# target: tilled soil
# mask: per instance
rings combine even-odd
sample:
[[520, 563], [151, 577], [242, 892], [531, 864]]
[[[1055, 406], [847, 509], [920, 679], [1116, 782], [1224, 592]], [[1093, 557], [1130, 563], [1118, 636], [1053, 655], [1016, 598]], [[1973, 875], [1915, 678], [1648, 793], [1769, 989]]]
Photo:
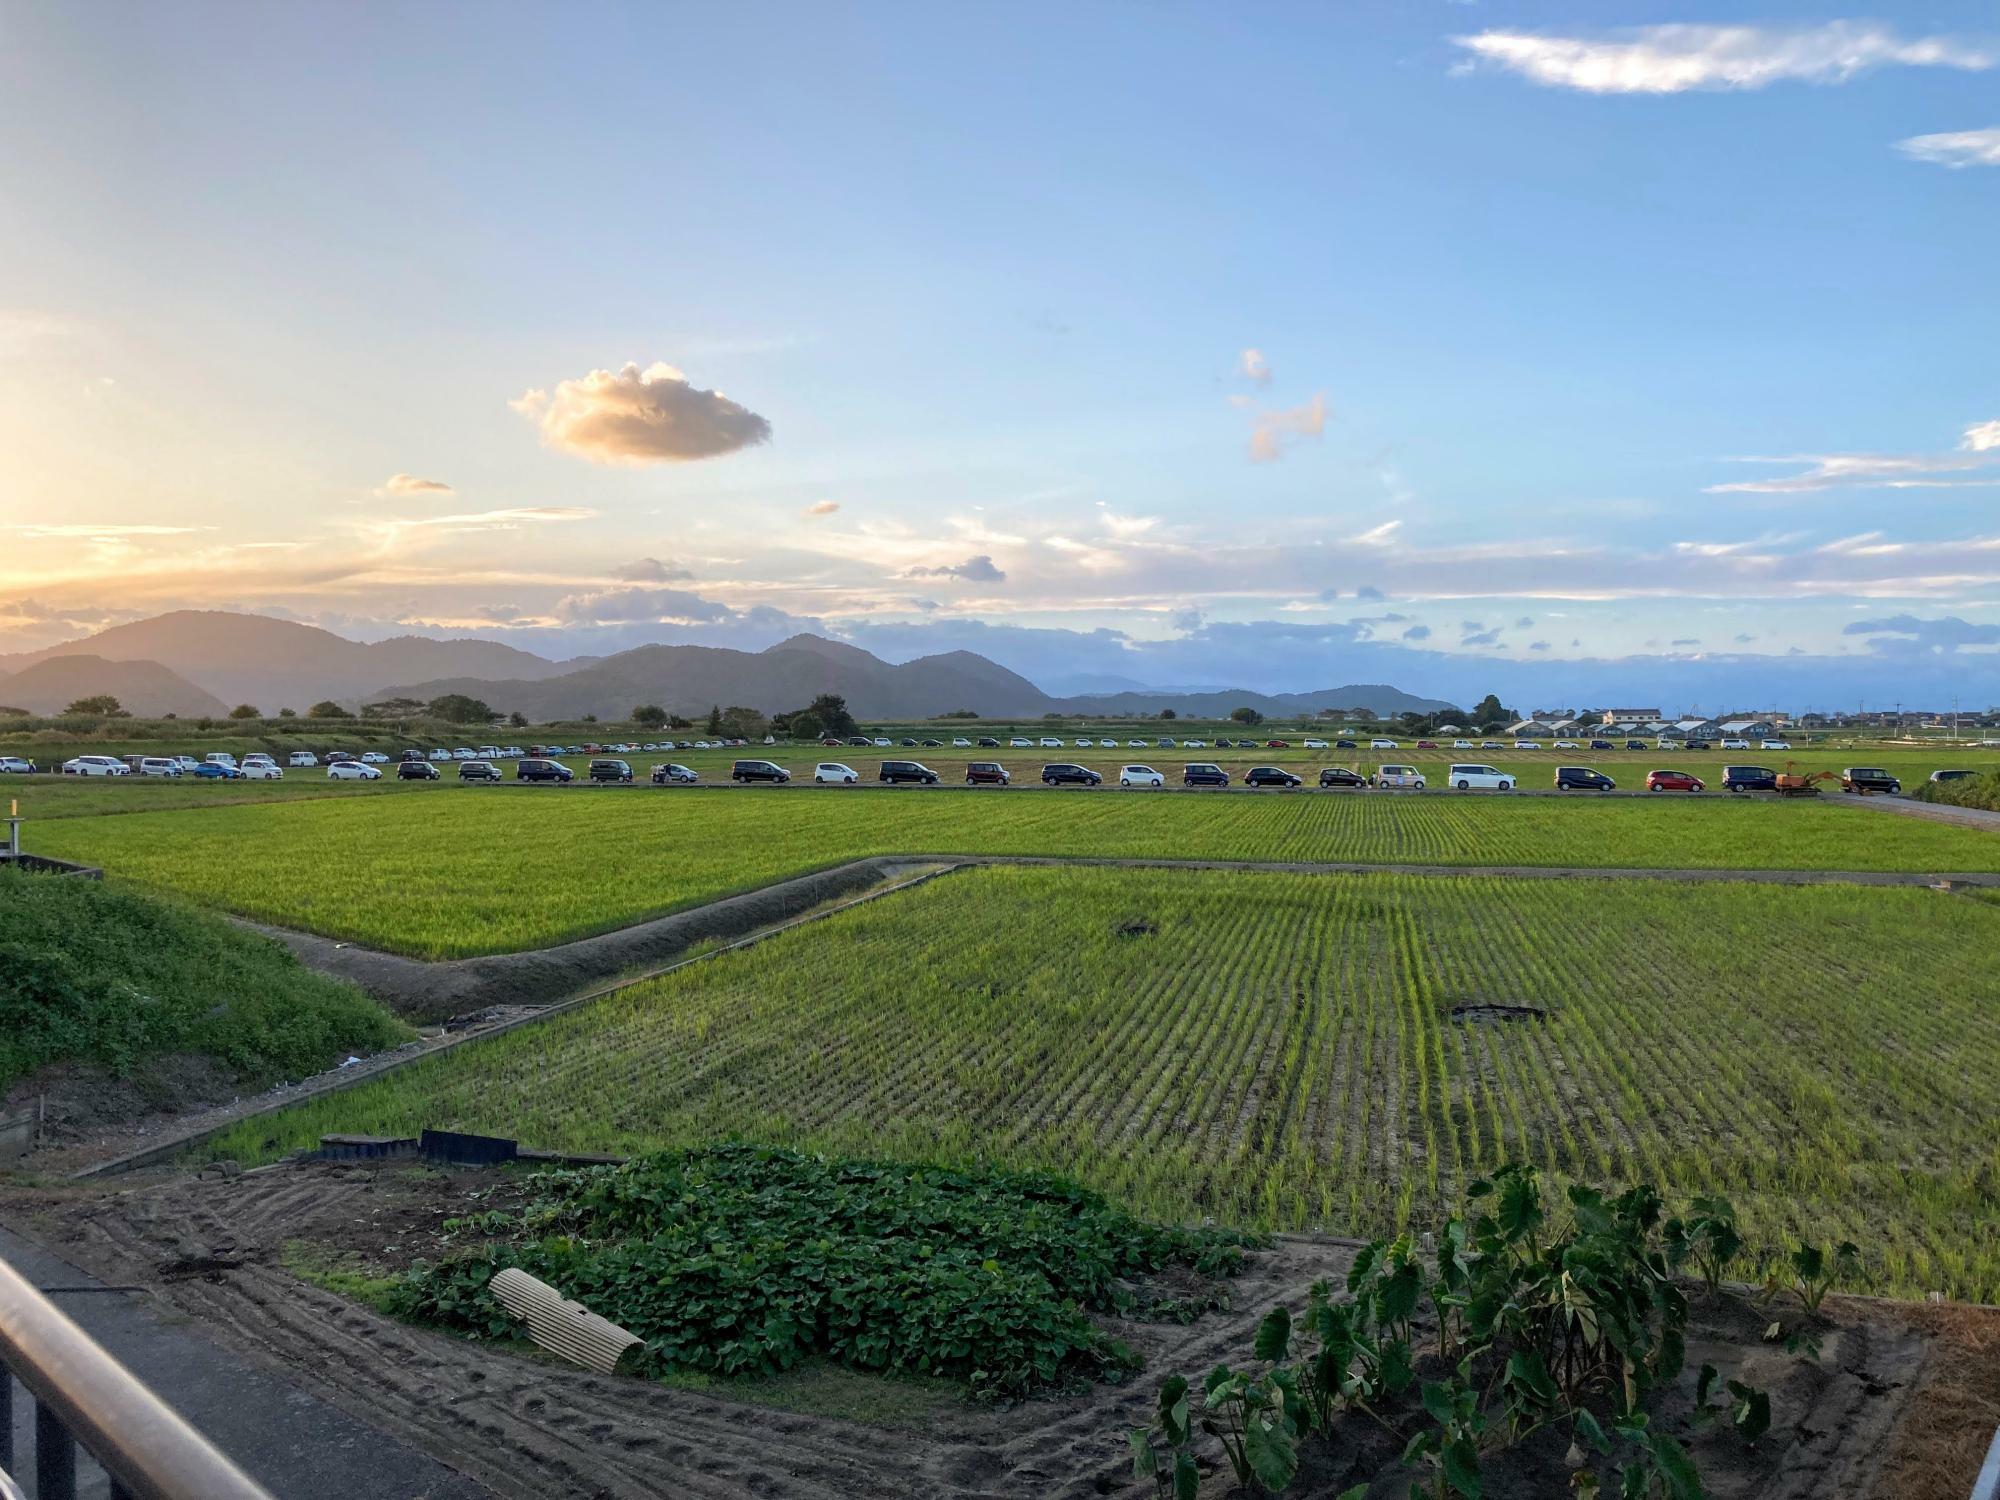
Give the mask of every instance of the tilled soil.
[[[923, 1424], [876, 1426], [571, 1370], [521, 1353], [406, 1326], [287, 1274], [281, 1263], [289, 1243], [377, 1272], [435, 1252], [443, 1218], [518, 1201], [520, 1180], [508, 1173], [322, 1163], [281, 1165], [222, 1182], [170, 1176], [112, 1192], [72, 1189], [0, 1196], [0, 1212], [61, 1254], [114, 1283], [137, 1284], [248, 1358], [274, 1365], [363, 1420], [420, 1446], [502, 1496], [689, 1497], [1073, 1497], [1151, 1494], [1132, 1481], [1125, 1432], [1147, 1422], [1159, 1378], [1176, 1368], [1196, 1379], [1218, 1362], [1246, 1362], [1257, 1320], [1277, 1301], [1300, 1307], [1313, 1280], [1346, 1274], [1351, 1242], [1286, 1236], [1228, 1285], [1231, 1306], [1188, 1324], [1118, 1323], [1115, 1331], [1146, 1356], [1147, 1370], [1134, 1383], [1002, 1408], [946, 1399]], [[1713, 1428], [1692, 1437], [1711, 1494], [1765, 1500], [1832, 1496], [1959, 1500], [1972, 1476], [1918, 1473], [1903, 1426], [1952, 1349], [1923, 1309], [1849, 1301], [1832, 1304], [1819, 1362], [1798, 1361], [1759, 1341], [1768, 1310], [1697, 1298], [1683, 1388], [1669, 1397], [1661, 1419], [1682, 1432], [1695, 1371], [1704, 1360], [1772, 1391], [1773, 1429], [1753, 1451]], [[1395, 1463], [1401, 1441], [1357, 1419], [1313, 1448], [1294, 1495], [1320, 1497], [1368, 1480], [1370, 1500], [1401, 1500], [1412, 1474]], [[1488, 1495], [1516, 1500], [1566, 1493], [1560, 1443], [1548, 1433], [1488, 1466]], [[1211, 1472], [1203, 1494], [1224, 1496], [1227, 1480]]]

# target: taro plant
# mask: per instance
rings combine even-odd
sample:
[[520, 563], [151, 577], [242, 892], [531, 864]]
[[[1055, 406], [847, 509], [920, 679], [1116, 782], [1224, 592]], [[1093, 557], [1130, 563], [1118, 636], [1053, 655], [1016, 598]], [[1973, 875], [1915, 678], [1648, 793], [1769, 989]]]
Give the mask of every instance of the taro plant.
[[1484, 1493], [1480, 1467], [1480, 1446], [1487, 1424], [1480, 1388], [1472, 1381], [1472, 1355], [1459, 1365], [1451, 1381], [1426, 1381], [1421, 1388], [1421, 1400], [1434, 1425], [1423, 1428], [1407, 1444], [1401, 1457], [1406, 1464], [1422, 1464], [1431, 1471], [1433, 1500], [1446, 1500], [1452, 1492], [1476, 1500]]
[[1710, 1398], [1720, 1377], [1715, 1365], [1704, 1363], [1698, 1375], [1694, 1419], [1698, 1427], [1725, 1418], [1745, 1444], [1753, 1444], [1768, 1431], [1771, 1419], [1770, 1402], [1767, 1392], [1735, 1379], [1724, 1382], [1725, 1401], [1711, 1403]]
[[1670, 1264], [1677, 1269], [1692, 1264], [1709, 1294], [1716, 1294], [1727, 1271], [1745, 1247], [1738, 1229], [1735, 1209], [1727, 1198], [1717, 1196], [1692, 1198], [1687, 1216], [1669, 1220], [1663, 1232]]
[[1861, 1270], [1859, 1247], [1849, 1241], [1842, 1241], [1830, 1252], [1823, 1246], [1801, 1242], [1772, 1276], [1766, 1294], [1774, 1294], [1784, 1282], [1799, 1298], [1808, 1313], [1817, 1314], [1825, 1297], [1838, 1282], [1858, 1276]]
[[1163, 1383], [1158, 1397], [1155, 1420], [1151, 1427], [1133, 1429], [1130, 1435], [1135, 1479], [1154, 1479], [1161, 1500], [1196, 1500], [1201, 1479], [1193, 1458], [1189, 1383], [1183, 1375], [1173, 1374]]
[[1258, 1486], [1275, 1493], [1288, 1487], [1298, 1468], [1297, 1442], [1298, 1428], [1286, 1387], [1270, 1373], [1258, 1377], [1218, 1363], [1205, 1380], [1201, 1430], [1220, 1441], [1239, 1487], [1247, 1490]]

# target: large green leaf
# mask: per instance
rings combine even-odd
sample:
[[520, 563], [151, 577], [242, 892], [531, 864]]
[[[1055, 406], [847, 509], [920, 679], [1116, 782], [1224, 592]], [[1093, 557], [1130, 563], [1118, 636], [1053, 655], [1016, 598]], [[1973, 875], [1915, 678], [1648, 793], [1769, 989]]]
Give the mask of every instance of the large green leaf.
[[1469, 1500], [1480, 1500], [1483, 1490], [1477, 1447], [1469, 1438], [1460, 1438], [1447, 1445], [1443, 1451], [1443, 1462], [1446, 1478], [1457, 1492]]
[[1255, 1337], [1254, 1354], [1257, 1359], [1275, 1363], [1288, 1358], [1292, 1326], [1291, 1316], [1287, 1308], [1280, 1306], [1272, 1309], [1259, 1324]]
[[1275, 1493], [1288, 1487], [1297, 1470], [1298, 1462], [1296, 1444], [1280, 1422], [1251, 1421], [1245, 1436], [1245, 1453], [1253, 1473], [1265, 1488]]

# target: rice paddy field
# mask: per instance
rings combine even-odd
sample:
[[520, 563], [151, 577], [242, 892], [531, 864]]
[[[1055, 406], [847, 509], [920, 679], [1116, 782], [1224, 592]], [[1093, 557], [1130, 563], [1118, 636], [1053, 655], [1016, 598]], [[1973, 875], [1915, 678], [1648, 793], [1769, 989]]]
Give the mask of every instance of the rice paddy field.
[[[1480, 1170], [1523, 1156], [1558, 1174], [1732, 1197], [1754, 1245], [1849, 1238], [1869, 1249], [1872, 1284], [1894, 1294], [2000, 1298], [2000, 970], [2000, 908], [1922, 889], [1750, 888], [1640, 880], [1548, 882], [1477, 876], [1351, 876], [1044, 867], [968, 869], [281, 1113], [246, 1122], [205, 1148], [215, 1155], [264, 1160], [331, 1131], [406, 1133], [428, 1126], [504, 1133], [541, 1147], [626, 1152], [734, 1136], [863, 1154], [982, 1159], [1066, 1171], [1149, 1214], [1370, 1235], [1432, 1222]], [[1517, 1006], [1542, 1013], [1503, 1020], [1466, 1006]]]
[[1650, 797], [1580, 800], [1430, 792], [1419, 794], [877, 791], [841, 788], [667, 789], [472, 788], [283, 801], [249, 801], [111, 816], [55, 817], [30, 823], [28, 849], [103, 866], [112, 876], [243, 915], [423, 958], [455, 957], [549, 946], [870, 854], [958, 854], [1159, 858], [1414, 865], [1978, 872], [2000, 871], [2000, 840], [1985, 832], [1911, 819], [1864, 816], [1831, 803]]

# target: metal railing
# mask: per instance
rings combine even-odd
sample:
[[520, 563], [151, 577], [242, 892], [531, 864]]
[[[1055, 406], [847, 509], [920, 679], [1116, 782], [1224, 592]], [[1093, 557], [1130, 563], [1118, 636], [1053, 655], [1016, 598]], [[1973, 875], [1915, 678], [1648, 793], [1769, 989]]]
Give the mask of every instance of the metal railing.
[[5, 1260], [0, 1260], [0, 1500], [11, 1500], [21, 1492], [8, 1476], [16, 1472], [14, 1446], [14, 1384], [16, 1377], [35, 1402], [33, 1466], [36, 1500], [75, 1500], [79, 1446], [88, 1452], [109, 1476], [112, 1500], [273, 1500], [269, 1495], [49, 1302]]

